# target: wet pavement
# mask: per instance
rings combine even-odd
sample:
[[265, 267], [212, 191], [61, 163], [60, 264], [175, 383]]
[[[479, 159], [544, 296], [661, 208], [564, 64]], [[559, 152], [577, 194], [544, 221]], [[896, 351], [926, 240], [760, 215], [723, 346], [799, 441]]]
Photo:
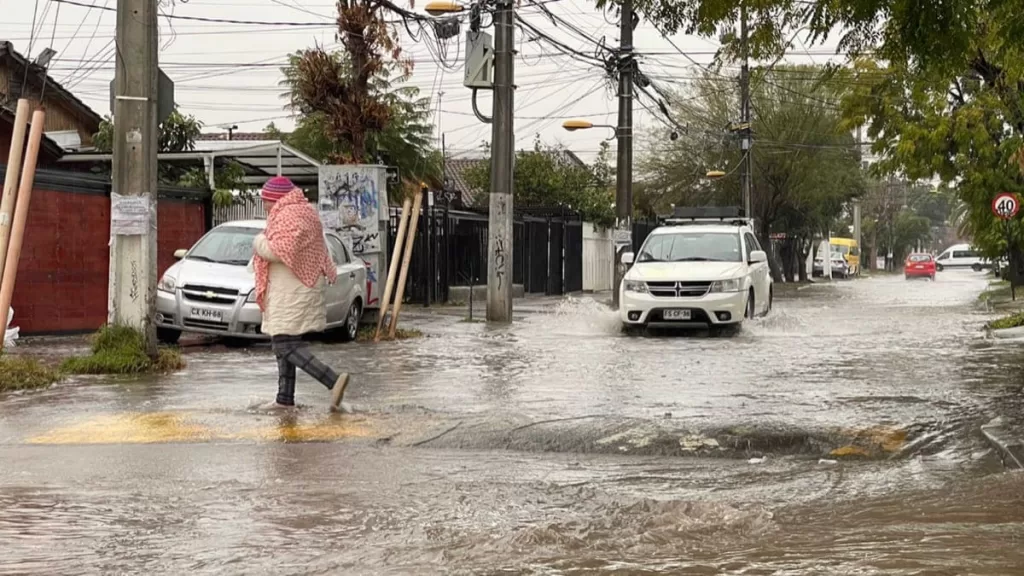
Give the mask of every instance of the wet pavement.
[[44, 392], [0, 397], [0, 574], [213, 573], [330, 574], [592, 574], [1013, 574], [1024, 564], [1024, 476], [1005, 472], [979, 428], [994, 417], [1020, 415], [1024, 354], [1021, 344], [987, 341], [979, 328], [990, 317], [975, 303], [987, 280], [979, 274], [947, 272], [935, 283], [881, 277], [808, 288], [779, 299], [773, 314], [732, 337], [620, 334], [614, 314], [590, 298], [525, 304], [513, 327], [496, 329], [451, 315], [410, 310], [409, 321], [428, 335], [423, 339], [385, 344], [317, 345], [323, 358], [356, 374], [346, 400], [353, 414], [327, 415], [328, 393], [309, 379], [299, 379], [297, 414], [276, 417], [247, 409], [273, 397], [276, 368], [268, 349], [191, 351], [188, 371], [152, 380], [77, 378]]

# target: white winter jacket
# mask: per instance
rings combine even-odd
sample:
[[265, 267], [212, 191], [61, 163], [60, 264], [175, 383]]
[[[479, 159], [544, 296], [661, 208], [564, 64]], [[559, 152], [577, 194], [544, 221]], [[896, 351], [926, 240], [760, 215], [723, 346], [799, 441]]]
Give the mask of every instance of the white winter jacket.
[[261, 233], [255, 237], [253, 246], [256, 253], [269, 262], [269, 277], [262, 319], [261, 331], [268, 335], [299, 335], [324, 331], [326, 327], [325, 278], [321, 277], [313, 288], [304, 285], [287, 266], [274, 254], [266, 237]]

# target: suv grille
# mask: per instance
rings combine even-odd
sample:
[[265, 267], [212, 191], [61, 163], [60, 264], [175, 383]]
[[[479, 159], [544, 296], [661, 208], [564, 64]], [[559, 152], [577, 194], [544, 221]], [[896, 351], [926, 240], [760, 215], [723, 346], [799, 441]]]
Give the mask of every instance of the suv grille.
[[232, 304], [236, 301], [239, 294], [238, 290], [218, 287], [213, 287], [198, 285], [186, 284], [181, 288], [183, 295], [187, 300], [208, 303]]
[[705, 282], [679, 281], [677, 282], [647, 282], [648, 289], [652, 296], [659, 297], [673, 298], [700, 297], [708, 293], [711, 287], [711, 282]]

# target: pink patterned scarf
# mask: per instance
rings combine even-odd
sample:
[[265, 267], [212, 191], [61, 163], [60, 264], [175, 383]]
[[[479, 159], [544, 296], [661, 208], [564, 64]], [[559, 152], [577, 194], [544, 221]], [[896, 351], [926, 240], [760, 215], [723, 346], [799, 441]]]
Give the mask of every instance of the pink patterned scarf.
[[[337, 271], [328, 253], [319, 216], [300, 190], [296, 189], [275, 203], [269, 214], [264, 234], [273, 252], [295, 275], [305, 286], [313, 288], [322, 276], [332, 283], [336, 281]], [[253, 257], [256, 280], [256, 298], [261, 310], [265, 310], [265, 297], [269, 281], [269, 262], [257, 254]]]

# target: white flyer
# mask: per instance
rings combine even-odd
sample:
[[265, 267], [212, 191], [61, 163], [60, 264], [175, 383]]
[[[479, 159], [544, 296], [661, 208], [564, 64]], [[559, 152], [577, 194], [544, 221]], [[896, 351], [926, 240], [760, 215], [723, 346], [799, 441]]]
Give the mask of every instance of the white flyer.
[[152, 208], [150, 195], [139, 195], [125, 196], [115, 193], [111, 193], [111, 235], [142, 235], [146, 233], [151, 223]]

